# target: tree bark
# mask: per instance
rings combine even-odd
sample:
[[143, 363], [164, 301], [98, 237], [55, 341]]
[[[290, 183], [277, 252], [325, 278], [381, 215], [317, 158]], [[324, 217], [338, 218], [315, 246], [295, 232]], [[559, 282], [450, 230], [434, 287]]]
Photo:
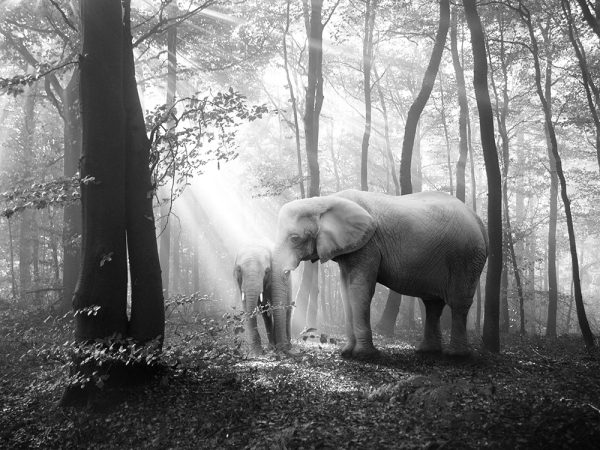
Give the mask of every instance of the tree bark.
[[500, 348], [499, 331], [499, 292], [502, 264], [502, 211], [501, 178], [497, 151], [494, 136], [494, 121], [487, 81], [487, 62], [484, 33], [476, 6], [475, 0], [463, 0], [468, 25], [470, 30], [474, 64], [474, 86], [479, 113], [481, 140], [488, 183], [488, 224], [489, 246], [488, 268], [486, 280], [485, 313], [483, 331], [483, 347], [492, 352], [499, 352]]
[[401, 156], [400, 173], [401, 195], [412, 193], [411, 166], [414, 140], [417, 127], [421, 114], [429, 98], [434, 85], [444, 48], [450, 20], [450, 15], [449, 0], [440, 0], [440, 17], [439, 24], [429, 64], [425, 72], [420, 92], [412, 104], [410, 108], [407, 116]]
[[372, 109], [371, 86], [371, 77], [373, 53], [373, 33], [377, 4], [377, 0], [366, 0], [363, 46], [362, 60], [363, 84], [365, 107], [365, 124], [362, 141], [361, 152], [361, 190], [368, 191], [368, 155], [369, 143], [371, 132]]
[[137, 342], [142, 343], [157, 338], [162, 341], [164, 337], [164, 301], [153, 211], [152, 204], [154, 189], [149, 168], [150, 142], [146, 133], [144, 117], [137, 89], [130, 23], [130, 0], [124, 1], [124, 24], [123, 47], [124, 61], [123, 82], [125, 89], [123, 100], [126, 114], [126, 149], [127, 153], [126, 166], [126, 219], [127, 243], [131, 283], [131, 317], [129, 327], [129, 335]]
[[96, 314], [76, 314], [75, 319], [75, 335], [78, 340], [86, 341], [105, 337], [117, 333], [125, 337], [127, 330], [126, 302], [127, 298], [127, 263], [125, 231], [125, 119], [123, 79], [123, 34], [121, 1], [115, 0], [98, 2], [94, 0], [81, 0], [82, 37], [82, 53], [79, 62], [82, 116], [82, 141], [81, 176], [84, 181], [81, 185], [82, 213], [82, 265], [73, 301], [75, 310], [100, 306]]

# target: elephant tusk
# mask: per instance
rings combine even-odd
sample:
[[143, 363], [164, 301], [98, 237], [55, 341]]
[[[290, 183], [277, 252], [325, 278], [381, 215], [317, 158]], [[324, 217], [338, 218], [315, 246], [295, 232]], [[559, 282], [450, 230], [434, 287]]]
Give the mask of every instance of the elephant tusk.
[[262, 291], [259, 295], [259, 303], [262, 307], [263, 301], [263, 295]]
[[241, 297], [242, 302], [245, 302], [245, 292], [242, 292]]

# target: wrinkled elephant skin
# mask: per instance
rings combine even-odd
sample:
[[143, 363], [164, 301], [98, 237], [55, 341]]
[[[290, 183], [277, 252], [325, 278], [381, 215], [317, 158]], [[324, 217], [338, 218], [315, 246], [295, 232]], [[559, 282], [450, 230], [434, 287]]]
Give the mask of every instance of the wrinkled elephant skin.
[[454, 356], [470, 353], [466, 332], [466, 321], [480, 275], [486, 262], [488, 251], [487, 233], [479, 217], [468, 207], [456, 198], [444, 193], [434, 192], [417, 193], [398, 197], [363, 191], [348, 190], [328, 196], [296, 200], [284, 205], [279, 212], [276, 242], [272, 259], [272, 299], [274, 307], [274, 329], [277, 348], [289, 349], [289, 332], [286, 328], [285, 315], [279, 312], [290, 303], [285, 286], [292, 271], [304, 260], [325, 262], [333, 259], [340, 267], [342, 296], [345, 310], [347, 344], [342, 350], [342, 356], [363, 359], [371, 358], [378, 353], [373, 345], [370, 321], [370, 305], [377, 281], [400, 294], [422, 298], [426, 307], [424, 337], [417, 350], [427, 352], [436, 352], [442, 349], [440, 326], [440, 316], [445, 303], [451, 308], [452, 318], [451, 341], [446, 351]]

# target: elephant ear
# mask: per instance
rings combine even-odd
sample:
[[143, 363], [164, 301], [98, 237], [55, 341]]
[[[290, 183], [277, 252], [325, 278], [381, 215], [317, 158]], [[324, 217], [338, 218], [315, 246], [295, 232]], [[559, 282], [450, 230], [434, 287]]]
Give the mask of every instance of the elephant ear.
[[233, 276], [236, 281], [238, 286], [241, 287], [242, 279], [241, 267], [236, 263], [234, 266], [233, 275]]
[[374, 234], [376, 226], [373, 217], [362, 207], [353, 201], [339, 197], [324, 197], [330, 203], [318, 220], [319, 228], [316, 241], [317, 252], [322, 263], [339, 256], [358, 250], [368, 242]]

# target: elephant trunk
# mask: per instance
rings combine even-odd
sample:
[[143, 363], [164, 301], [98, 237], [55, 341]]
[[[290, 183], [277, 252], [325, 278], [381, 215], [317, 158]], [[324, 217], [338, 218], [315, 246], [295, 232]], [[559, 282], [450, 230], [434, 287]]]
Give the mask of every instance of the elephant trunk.
[[242, 298], [244, 311], [248, 316], [247, 321], [247, 340], [249, 345], [254, 348], [254, 347], [259, 348], [261, 344], [258, 331], [257, 318], [258, 313], [257, 308], [259, 298], [262, 294], [262, 283], [246, 283], [249, 285], [242, 288]]
[[290, 303], [291, 293], [291, 284], [289, 280], [290, 275], [289, 271], [286, 272], [282, 264], [274, 256], [272, 268], [272, 298], [275, 344], [277, 350], [289, 350], [291, 347], [291, 337], [289, 333], [289, 325], [291, 314], [291, 307]]

